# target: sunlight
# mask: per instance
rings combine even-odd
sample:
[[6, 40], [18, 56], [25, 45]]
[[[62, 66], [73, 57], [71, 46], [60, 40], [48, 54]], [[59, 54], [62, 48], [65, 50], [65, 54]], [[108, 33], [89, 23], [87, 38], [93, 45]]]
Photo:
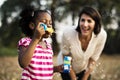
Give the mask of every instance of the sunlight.
[[2, 4], [7, 0], [0, 0], [0, 6], [1, 8]]
[[[1, 7], [6, 0], [0, 0], [0, 7]], [[1, 15], [0, 18], [0, 28], [2, 26], [1, 19]]]
[[[0, 22], [0, 28], [2, 26], [2, 23]], [[0, 20], [1, 21], [1, 20]]]
[[40, 2], [42, 5], [46, 5], [47, 4], [45, 0], [41, 0]]

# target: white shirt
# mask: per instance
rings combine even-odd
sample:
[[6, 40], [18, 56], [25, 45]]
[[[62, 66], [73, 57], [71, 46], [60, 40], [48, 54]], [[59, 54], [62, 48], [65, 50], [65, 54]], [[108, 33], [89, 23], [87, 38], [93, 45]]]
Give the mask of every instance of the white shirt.
[[91, 58], [96, 61], [97, 61], [100, 56], [100, 54], [101, 54], [104, 47], [106, 41], [107, 35], [104, 29], [101, 29], [101, 31], [97, 36], [93, 33], [92, 32], [92, 37], [90, 41], [86, 50], [87, 51], [83, 51], [81, 45], [81, 43], [78, 37], [78, 32], [74, 29], [70, 29], [66, 30], [63, 34], [62, 42], [61, 51], [62, 51], [58, 56], [58, 65], [60, 60], [61, 62], [62, 56], [61, 58], [61, 53], [64, 53], [62, 54], [67, 55], [67, 53], [71, 52], [72, 59], [72, 63], [73, 71], [74, 69], [75, 73], [78, 73], [87, 68], [88, 63], [89, 59], [90, 58]]

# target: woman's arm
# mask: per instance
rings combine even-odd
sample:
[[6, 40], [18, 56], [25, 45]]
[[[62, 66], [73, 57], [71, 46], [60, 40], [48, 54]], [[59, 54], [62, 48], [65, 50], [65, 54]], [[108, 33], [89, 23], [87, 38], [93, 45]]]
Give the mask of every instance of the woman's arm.
[[95, 65], [95, 61], [91, 58], [90, 57], [89, 62], [87, 68], [82, 79], [83, 80], [87, 80], [91, 73], [94, 69]]
[[99, 58], [104, 48], [106, 42], [107, 36], [107, 34], [104, 29], [101, 29], [101, 31], [97, 36], [96, 38], [99, 38], [97, 40], [97, 44], [93, 55], [90, 57], [94, 60], [97, 61]]
[[70, 69], [70, 73], [69, 74], [71, 78], [71, 80], [77, 80], [76, 74], [75, 73], [73, 69], [72, 70], [72, 66]]

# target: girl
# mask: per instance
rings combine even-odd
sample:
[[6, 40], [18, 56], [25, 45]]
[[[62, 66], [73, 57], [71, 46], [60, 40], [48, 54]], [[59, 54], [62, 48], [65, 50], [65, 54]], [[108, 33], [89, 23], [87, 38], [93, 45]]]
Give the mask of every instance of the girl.
[[[71, 70], [69, 74], [67, 73], [63, 73], [62, 71], [61, 75], [63, 80], [90, 80], [90, 75], [94, 68], [96, 61], [99, 59], [100, 55], [101, 54], [104, 47], [106, 41], [107, 35], [104, 29], [102, 28], [101, 27], [101, 17], [97, 10], [91, 7], [84, 7], [79, 14], [79, 16], [78, 25], [76, 29], [69, 29], [63, 33], [62, 44], [62, 54], [65, 55], [70, 55], [72, 57], [72, 61]], [[58, 56], [59, 61], [60, 59], [60, 53]]]
[[22, 32], [27, 36], [19, 40], [18, 46], [19, 54], [18, 58], [19, 64], [23, 69], [22, 73], [22, 77], [21, 80], [52, 80], [53, 72], [54, 68], [55, 68], [56, 71], [56, 67], [54, 67], [53, 69], [53, 60], [52, 62], [53, 56], [53, 52], [50, 43], [49, 43], [43, 38], [48, 38], [52, 33], [52, 32], [44, 30], [44, 26], [39, 26], [44, 23], [46, 26], [47, 24], [47, 28], [52, 30], [52, 22], [51, 15], [48, 11], [44, 10], [35, 10], [32, 8], [28, 8], [24, 10], [23, 10], [20, 15], [21, 17], [20, 22], [20, 26], [22, 30]]

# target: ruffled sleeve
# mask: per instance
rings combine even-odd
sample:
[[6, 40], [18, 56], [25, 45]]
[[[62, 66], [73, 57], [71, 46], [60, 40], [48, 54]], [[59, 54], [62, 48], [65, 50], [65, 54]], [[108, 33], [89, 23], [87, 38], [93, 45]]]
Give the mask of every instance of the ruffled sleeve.
[[31, 39], [29, 38], [23, 38], [21, 39], [20, 39], [18, 43], [18, 47], [22, 46], [27, 47], [30, 43]]

